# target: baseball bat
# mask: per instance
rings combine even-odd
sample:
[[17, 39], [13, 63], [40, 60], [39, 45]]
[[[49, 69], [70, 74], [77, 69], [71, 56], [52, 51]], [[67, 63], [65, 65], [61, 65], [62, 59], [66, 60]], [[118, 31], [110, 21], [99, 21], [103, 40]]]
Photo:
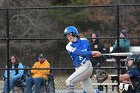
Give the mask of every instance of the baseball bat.
[[105, 53], [101, 55], [105, 56], [109, 55], [114, 56], [130, 56], [135, 54], [130, 52], [129, 52], [126, 52], [122, 53]]

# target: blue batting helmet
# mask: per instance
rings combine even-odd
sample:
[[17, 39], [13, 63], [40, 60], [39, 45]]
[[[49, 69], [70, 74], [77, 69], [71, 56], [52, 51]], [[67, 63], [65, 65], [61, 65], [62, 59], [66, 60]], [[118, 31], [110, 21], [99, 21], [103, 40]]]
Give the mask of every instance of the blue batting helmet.
[[72, 26], [67, 26], [69, 27], [66, 27], [64, 31], [64, 35], [71, 33], [74, 35], [72, 36], [78, 36], [78, 31], [76, 27]]

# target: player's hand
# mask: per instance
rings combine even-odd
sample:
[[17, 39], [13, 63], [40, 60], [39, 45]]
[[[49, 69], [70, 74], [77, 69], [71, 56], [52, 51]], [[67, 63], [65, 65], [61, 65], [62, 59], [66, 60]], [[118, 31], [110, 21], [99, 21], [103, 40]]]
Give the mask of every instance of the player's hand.
[[95, 57], [100, 57], [102, 54], [98, 51], [92, 51], [92, 56]]

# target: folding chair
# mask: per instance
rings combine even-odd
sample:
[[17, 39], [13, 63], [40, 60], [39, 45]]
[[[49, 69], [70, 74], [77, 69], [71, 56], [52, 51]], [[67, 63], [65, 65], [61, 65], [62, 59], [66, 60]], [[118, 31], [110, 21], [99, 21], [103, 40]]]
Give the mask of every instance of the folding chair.
[[55, 93], [55, 86], [53, 74], [51, 73], [49, 76], [48, 74], [49, 78], [48, 76], [48, 81], [46, 81], [46, 93]]

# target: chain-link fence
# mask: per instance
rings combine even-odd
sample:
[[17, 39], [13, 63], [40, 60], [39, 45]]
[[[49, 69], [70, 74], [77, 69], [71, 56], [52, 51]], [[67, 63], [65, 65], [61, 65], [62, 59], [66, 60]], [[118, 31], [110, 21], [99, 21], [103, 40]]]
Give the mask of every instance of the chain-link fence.
[[[63, 34], [65, 27], [69, 25], [73, 25], [77, 27], [79, 32], [81, 33], [91, 41], [91, 33], [95, 32], [99, 34], [100, 41], [105, 45], [108, 53], [110, 48], [119, 37], [119, 34], [122, 29], [128, 30], [128, 37], [131, 43], [131, 46], [139, 46], [140, 44], [139, 38], [140, 34], [139, 32], [140, 28], [139, 24], [140, 16], [139, 18], [140, 12], [140, 5], [106, 5], [104, 6], [62, 6], [58, 7], [34, 8], [16, 8], [0, 9], [0, 33], [1, 31], [0, 38], [0, 54], [1, 66], [0, 64], [1, 71], [0, 76], [2, 77], [4, 72], [5, 66], [9, 64], [9, 55], [16, 54], [20, 62], [27, 66], [32, 67], [36, 61], [39, 54], [42, 53], [46, 54], [48, 60], [51, 65], [51, 68], [54, 75], [55, 89], [56, 93], [66, 93], [65, 81], [68, 76], [74, 71], [71, 58], [67, 53], [65, 47], [68, 41], [64, 38]], [[114, 62], [105, 61], [101, 67], [106, 70], [110, 74], [120, 74], [118, 73], [120, 66], [116, 64], [114, 68]], [[79, 93], [82, 93], [82, 89], [78, 83], [75, 88], [76, 91], [79, 91]], [[1, 92], [3, 89], [3, 79], [1, 79]], [[97, 82], [93, 76], [93, 83]], [[119, 59], [118, 62], [116, 63], [120, 63]], [[93, 87], [96, 88], [96, 86]], [[106, 81], [109, 82], [111, 81]]]

